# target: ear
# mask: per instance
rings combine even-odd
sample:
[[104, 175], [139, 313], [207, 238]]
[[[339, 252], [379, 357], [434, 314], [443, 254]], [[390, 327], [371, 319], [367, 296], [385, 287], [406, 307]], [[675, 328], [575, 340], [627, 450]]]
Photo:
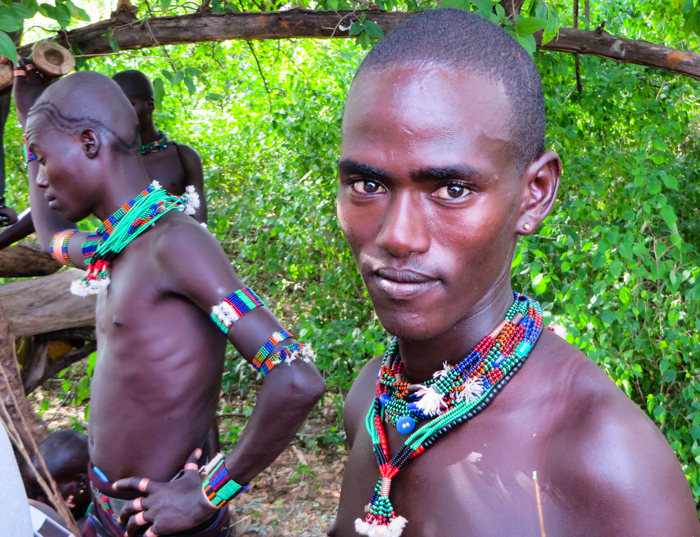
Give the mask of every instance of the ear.
[[154, 110], [154, 99], [155, 98], [151, 97], [147, 99], [146, 103], [148, 112], [152, 113]]
[[522, 179], [522, 193], [520, 209], [520, 216], [517, 223], [516, 232], [521, 235], [531, 235], [550, 212], [557, 194], [562, 167], [560, 158], [555, 151], [547, 151], [529, 165]]
[[87, 129], [82, 132], [80, 136], [84, 151], [86, 155], [89, 159], [95, 158], [98, 154], [101, 147], [101, 140], [100, 136], [98, 132], [92, 129]]
[[80, 473], [75, 477], [74, 482], [76, 486], [76, 492], [79, 494], [90, 494], [89, 481], [88, 475], [84, 473]]

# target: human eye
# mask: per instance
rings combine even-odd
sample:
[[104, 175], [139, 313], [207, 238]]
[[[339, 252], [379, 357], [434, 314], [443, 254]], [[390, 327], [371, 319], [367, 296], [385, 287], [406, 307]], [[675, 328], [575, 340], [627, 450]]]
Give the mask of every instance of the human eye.
[[360, 194], [367, 195], [380, 194], [386, 191], [384, 187], [377, 181], [373, 180], [355, 180], [350, 185], [354, 192]]
[[472, 193], [471, 189], [465, 185], [460, 183], [449, 183], [451, 184], [444, 185], [438, 188], [431, 193], [431, 196], [444, 200], [450, 201], [461, 200], [465, 198]]

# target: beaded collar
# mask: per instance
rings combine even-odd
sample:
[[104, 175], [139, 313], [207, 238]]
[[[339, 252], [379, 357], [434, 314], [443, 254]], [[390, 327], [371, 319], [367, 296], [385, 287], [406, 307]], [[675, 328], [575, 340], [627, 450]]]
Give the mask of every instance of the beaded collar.
[[160, 139], [155, 141], [148, 144], [142, 145], [140, 151], [142, 155], [150, 154], [159, 152], [167, 149], [172, 142], [169, 139], [167, 134], [160, 130], [159, 132]]
[[[354, 526], [358, 534], [374, 537], [400, 537], [407, 520], [403, 517], [397, 516], [389, 499], [392, 479], [408, 460], [421, 454], [453, 427], [474, 417], [486, 408], [496, 395], [522, 366], [542, 332], [542, 309], [536, 301], [514, 291], [514, 301], [502, 322], [476, 345], [466, 358], [451, 368], [448, 364], [424, 384], [409, 384], [402, 379], [405, 372], [398, 349], [398, 343], [395, 338], [386, 353], [377, 378], [376, 397], [366, 417], [366, 427], [371, 438], [380, 476], [372, 497], [369, 511], [364, 520], [357, 519]], [[384, 419], [396, 426], [400, 433], [411, 434], [391, 459], [383, 423]], [[431, 419], [414, 431], [418, 420]]]
[[[98, 294], [110, 284], [108, 269], [111, 263], [126, 246], [164, 215], [175, 208], [192, 215], [199, 204], [199, 197], [190, 186], [181, 199], [167, 193], [156, 180], [148, 188], [122, 206], [99, 226], [94, 235], [90, 237], [90, 247], [94, 250], [87, 268], [86, 275], [71, 283], [71, 291], [73, 295], [84, 296]], [[187, 201], [194, 201], [196, 206], [190, 206]]]

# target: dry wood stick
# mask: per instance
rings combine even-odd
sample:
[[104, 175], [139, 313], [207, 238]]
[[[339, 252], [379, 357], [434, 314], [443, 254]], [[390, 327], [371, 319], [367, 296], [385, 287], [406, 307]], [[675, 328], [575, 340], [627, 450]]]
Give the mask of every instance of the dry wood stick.
[[[67, 525], [69, 530], [77, 537], [81, 534], [76, 522], [66, 505], [55, 481], [52, 477], [33, 437], [21, 413], [19, 413], [20, 425], [29, 441], [35, 459], [41, 471], [35, 470], [37, 481]], [[34, 468], [34, 464], [25, 446], [21, 436], [6, 407], [4, 400], [0, 399], [0, 411], [3, 422], [11, 439], [29, 467]], [[1, 381], [7, 385], [7, 390], [14, 406], [18, 408], [16, 397], [11, 388], [9, 380], [3, 368], [0, 367], [2, 375]]]
[[533, 471], [533, 477], [535, 488], [537, 504], [541, 533], [541, 537], [546, 537], [543, 515], [539, 486], [537, 474], [537, 471]]

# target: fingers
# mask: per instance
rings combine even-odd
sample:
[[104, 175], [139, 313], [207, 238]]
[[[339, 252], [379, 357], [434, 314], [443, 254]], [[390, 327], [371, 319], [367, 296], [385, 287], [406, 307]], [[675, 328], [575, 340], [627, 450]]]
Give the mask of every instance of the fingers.
[[156, 491], [153, 487], [157, 485], [148, 478], [131, 477], [118, 480], [111, 486], [115, 490], [137, 490], [144, 493], [152, 492]]
[[132, 516], [129, 520], [126, 527], [126, 535], [130, 537], [136, 534], [137, 530], [141, 527], [152, 522], [146, 519], [146, 515], [144, 511], [139, 511], [136, 515]]
[[147, 537], [158, 537], [158, 534], [155, 533], [151, 527], [146, 531], [144, 535]]
[[189, 457], [183, 468], [186, 471], [192, 470], [199, 471], [199, 466], [197, 462], [202, 455], [202, 451], [200, 448], [196, 448]]
[[144, 503], [145, 498], [139, 497], [134, 500], [129, 502], [124, 505], [119, 515], [118, 519], [120, 524], [123, 524], [130, 519], [129, 518], [138, 513], [143, 511], [148, 508]]

